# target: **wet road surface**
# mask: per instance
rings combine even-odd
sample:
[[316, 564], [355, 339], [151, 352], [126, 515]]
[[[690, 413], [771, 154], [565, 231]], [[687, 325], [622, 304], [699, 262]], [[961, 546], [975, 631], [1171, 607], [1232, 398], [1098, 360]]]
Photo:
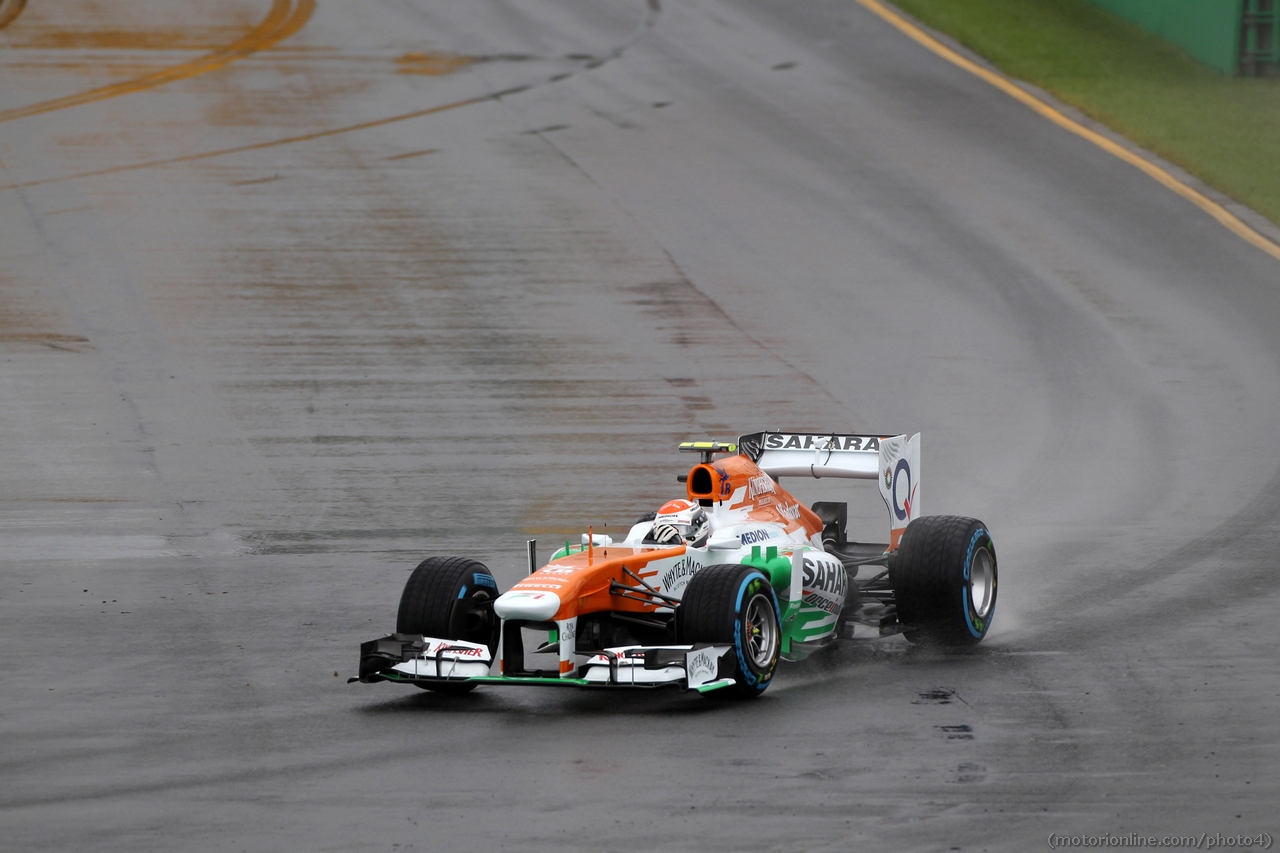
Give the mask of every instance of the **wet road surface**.
[[[170, 3], [8, 2], [0, 7], [0, 629], [0, 845], [14, 850], [651, 850], [1032, 850], [1051, 833], [1276, 833], [1280, 474], [1272, 436], [1280, 410], [1280, 265], [1153, 181], [918, 47], [850, 0], [789, 4], [767, 0], [530, 0]], [[524, 540], [616, 529], [682, 491], [677, 443], [770, 427], [923, 432], [924, 512], [975, 515], [992, 526], [1003, 572], [997, 619], [987, 642], [966, 655], [912, 650], [900, 638], [844, 647], [784, 669], [759, 702], [729, 706], [682, 695], [486, 689], [455, 699], [389, 685], [347, 685], [359, 642], [391, 629], [401, 585], [423, 555], [458, 553], [483, 560], [505, 586], [521, 576]], [[871, 485], [852, 487], [852, 534], [881, 539], [884, 509]], [[803, 498], [833, 498], [842, 486], [791, 483]]]

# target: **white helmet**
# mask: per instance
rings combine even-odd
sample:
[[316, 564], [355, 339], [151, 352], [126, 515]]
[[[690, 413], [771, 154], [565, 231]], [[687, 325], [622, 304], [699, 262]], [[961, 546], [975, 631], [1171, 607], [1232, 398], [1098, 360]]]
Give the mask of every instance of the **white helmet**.
[[656, 543], [674, 545], [682, 543], [694, 547], [703, 547], [709, 538], [710, 528], [708, 516], [701, 506], [688, 500], [679, 499], [671, 501], [661, 507], [654, 520], [654, 526], [649, 538]]

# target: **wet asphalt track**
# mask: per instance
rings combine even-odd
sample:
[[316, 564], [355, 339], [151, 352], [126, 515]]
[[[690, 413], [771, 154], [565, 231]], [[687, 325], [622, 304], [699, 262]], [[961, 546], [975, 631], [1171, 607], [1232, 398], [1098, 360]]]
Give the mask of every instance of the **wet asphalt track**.
[[[1280, 495], [1274, 435], [1280, 408], [1280, 266], [1151, 180], [920, 49], [849, 0], [527, 0], [171, 3], [31, 0], [0, 34], [0, 848], [19, 850], [1035, 850], [1054, 833], [1276, 833]], [[453, 699], [389, 685], [347, 685], [359, 642], [391, 629], [401, 584], [424, 554], [477, 556], [506, 584], [520, 575], [523, 542], [620, 527], [679, 491], [676, 442], [773, 426], [924, 432], [924, 510], [979, 516], [994, 528], [1003, 578], [994, 633], [971, 655], [911, 651], [901, 639], [849, 646], [785, 669], [761, 701], [725, 706], [682, 695], [486, 689]], [[854, 489], [855, 532], [880, 537], [884, 511], [870, 486]]]

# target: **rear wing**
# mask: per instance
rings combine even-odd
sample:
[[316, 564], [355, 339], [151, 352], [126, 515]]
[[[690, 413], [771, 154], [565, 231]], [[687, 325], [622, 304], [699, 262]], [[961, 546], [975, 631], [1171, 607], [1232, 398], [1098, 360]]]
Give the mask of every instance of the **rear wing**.
[[894, 548], [908, 523], [920, 515], [920, 435], [873, 436], [832, 433], [761, 432], [739, 437], [738, 444], [739, 451], [753, 460], [760, 469], [775, 479], [782, 477], [829, 477], [878, 480], [880, 492], [890, 512], [891, 544]]

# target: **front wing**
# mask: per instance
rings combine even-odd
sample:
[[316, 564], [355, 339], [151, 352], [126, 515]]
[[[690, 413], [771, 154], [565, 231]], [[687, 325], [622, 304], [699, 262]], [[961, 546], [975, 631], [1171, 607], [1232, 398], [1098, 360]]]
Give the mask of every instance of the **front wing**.
[[593, 651], [570, 678], [555, 672], [528, 672], [516, 675], [491, 674], [493, 659], [488, 647], [479, 644], [413, 635], [394, 634], [361, 644], [359, 675], [348, 680], [369, 683], [385, 681], [415, 684], [424, 686], [467, 683], [566, 686], [589, 688], [653, 688], [669, 686], [706, 693], [734, 685], [738, 662], [731, 646], [724, 645], [626, 646]]

